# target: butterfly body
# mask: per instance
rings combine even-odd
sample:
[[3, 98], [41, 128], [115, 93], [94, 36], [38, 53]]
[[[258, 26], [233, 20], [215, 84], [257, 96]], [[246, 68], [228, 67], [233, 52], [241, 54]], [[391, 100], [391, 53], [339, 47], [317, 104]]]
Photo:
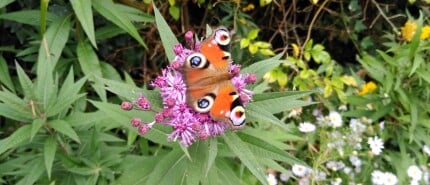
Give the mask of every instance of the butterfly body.
[[235, 87], [231, 82], [232, 76], [229, 72], [231, 60], [230, 47], [230, 33], [225, 27], [222, 27], [215, 29], [211, 36], [201, 43], [200, 52], [196, 52], [188, 56], [182, 69], [184, 74], [184, 79], [187, 86], [187, 104], [192, 107], [198, 112], [204, 113], [208, 112], [213, 119], [217, 121], [222, 121], [228, 123], [234, 127], [239, 127], [244, 125], [245, 121], [245, 117], [244, 108]]

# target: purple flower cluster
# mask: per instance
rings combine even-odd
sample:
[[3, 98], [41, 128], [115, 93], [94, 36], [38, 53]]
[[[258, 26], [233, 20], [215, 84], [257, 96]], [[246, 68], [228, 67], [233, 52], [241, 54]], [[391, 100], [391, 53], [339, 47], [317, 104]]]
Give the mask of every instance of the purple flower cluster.
[[[176, 55], [170, 66], [162, 70], [162, 74], [151, 82], [151, 86], [160, 88], [160, 92], [163, 104], [163, 110], [156, 113], [154, 122], [148, 123], [142, 123], [138, 117], [131, 120], [131, 125], [137, 128], [138, 132], [143, 135], [148, 132], [155, 123], [160, 123], [171, 126], [174, 130], [166, 137], [171, 141], [179, 141], [183, 146], [188, 146], [198, 139], [203, 140], [210, 136], [215, 136], [223, 134], [225, 130], [230, 128], [229, 124], [222, 122], [213, 120], [208, 113], [198, 113], [186, 104], [186, 86], [180, 69], [184, 63], [188, 55], [199, 51], [200, 43], [194, 42], [193, 33], [190, 31], [185, 34], [186, 46], [191, 49], [186, 48], [181, 44], [175, 45], [173, 49]], [[255, 75], [251, 74], [240, 74], [240, 65], [232, 64], [229, 71], [233, 77], [231, 81], [236, 88], [244, 105], [251, 101], [253, 92], [244, 88], [250, 83], [254, 83], [256, 79]], [[134, 108], [139, 110], [148, 111], [152, 111], [151, 106], [147, 98], [142, 95], [133, 103], [127, 102], [123, 102], [121, 106], [123, 110], [130, 110]]]

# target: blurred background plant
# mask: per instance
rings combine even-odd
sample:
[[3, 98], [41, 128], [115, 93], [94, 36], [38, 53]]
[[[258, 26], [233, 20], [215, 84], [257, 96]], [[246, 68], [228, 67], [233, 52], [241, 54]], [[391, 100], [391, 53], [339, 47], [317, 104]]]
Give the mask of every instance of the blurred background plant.
[[[274, 0], [233, 0], [161, 1], [109, 0], [91, 1], [79, 0], [65, 1], [61, 0], [39, 1], [3, 0], [0, 4], [0, 184], [170, 184], [174, 182], [185, 184], [291, 184], [429, 184], [430, 111], [428, 107], [430, 92], [430, 40], [429, 0], [408, 1], [360, 0], [337, 1], [331, 0], [296, 1]], [[256, 74], [257, 83], [250, 87], [256, 95], [246, 111], [251, 122], [242, 130], [196, 143], [187, 148], [165, 139], [170, 130], [158, 125], [141, 138], [128, 122], [131, 117], [139, 117], [144, 122], [151, 122], [154, 116], [151, 112], [121, 111], [119, 105], [122, 100], [132, 100], [143, 94], [150, 99], [155, 109], [161, 108], [159, 94], [148, 85], [174, 57], [172, 48], [175, 43], [182, 42], [184, 33], [193, 30], [199, 40], [205, 35], [206, 25], [214, 26], [223, 25], [233, 30], [232, 56], [235, 62], [242, 65], [242, 72]]]

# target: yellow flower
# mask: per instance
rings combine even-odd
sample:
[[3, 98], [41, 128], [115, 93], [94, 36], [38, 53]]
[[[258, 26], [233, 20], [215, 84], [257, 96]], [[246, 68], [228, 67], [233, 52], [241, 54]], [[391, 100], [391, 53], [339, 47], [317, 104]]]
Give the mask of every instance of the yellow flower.
[[252, 3], [248, 4], [247, 6], [242, 8], [243, 13], [244, 12], [247, 12], [253, 10], [255, 7], [256, 6]]
[[369, 81], [371, 82], [367, 82], [367, 83], [362, 85], [361, 89], [358, 93], [359, 95], [363, 95], [374, 92], [376, 90], [377, 86], [373, 81]]
[[297, 44], [294, 43], [292, 44], [291, 45], [293, 49], [293, 55], [294, 57], [298, 57], [300, 53], [300, 50]]
[[424, 40], [425, 39], [429, 38], [430, 36], [430, 26], [424, 26], [422, 29], [421, 36], [420, 34], [420, 39]]
[[[411, 41], [415, 33], [417, 25], [416, 24], [416, 23], [409, 20], [408, 20], [402, 28], [401, 26], [401, 30], [402, 36], [405, 40], [410, 41]], [[423, 40], [429, 38], [430, 38], [430, 26], [423, 26], [421, 32], [420, 39]]]
[[416, 27], [417, 27], [416, 23], [409, 20], [408, 20], [402, 28], [401, 26], [401, 30], [402, 36], [405, 40], [410, 41], [411, 41], [415, 33]]

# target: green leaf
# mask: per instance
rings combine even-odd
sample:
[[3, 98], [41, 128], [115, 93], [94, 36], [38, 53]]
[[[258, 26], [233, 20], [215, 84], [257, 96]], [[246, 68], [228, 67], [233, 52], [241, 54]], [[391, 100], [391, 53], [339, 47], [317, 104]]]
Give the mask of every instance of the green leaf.
[[48, 126], [49, 126], [55, 130], [69, 137], [75, 141], [79, 143], [80, 143], [80, 140], [78, 136], [74, 130], [69, 124], [69, 123], [63, 120], [53, 120], [48, 122]]
[[[41, 22], [40, 20], [40, 16], [41, 12], [38, 10], [24, 10], [20, 11], [15, 11], [10, 13], [0, 14], [0, 19], [10, 20], [13, 21], [24, 24], [28, 24], [34, 26], [39, 26]], [[48, 12], [46, 18], [47, 22], [52, 22], [59, 19], [60, 18], [56, 15]]]
[[242, 38], [240, 41], [240, 48], [245, 48], [249, 46], [250, 42], [250, 40], [246, 38]]
[[6, 151], [10, 149], [13, 149], [18, 147], [25, 142], [28, 142], [30, 138], [31, 130], [31, 126], [29, 125], [25, 125], [21, 127], [20, 127], [15, 131], [8, 137], [1, 140], [0, 141], [0, 155], [4, 153]]
[[24, 178], [19, 181], [16, 185], [30, 185], [35, 184], [35, 183], [40, 177], [44, 171], [43, 166], [43, 161], [42, 157], [35, 157], [34, 159], [29, 162], [29, 163], [25, 165], [29, 167], [28, 168], [26, 171]]
[[115, 94], [128, 100], [130, 100], [137, 99], [139, 95], [144, 95], [151, 103], [152, 108], [157, 111], [162, 109], [161, 108], [162, 102], [161, 103], [161, 98], [159, 93], [153, 90], [148, 90], [139, 88], [134, 85], [123, 83], [116, 81], [104, 79], [98, 79], [100, 80], [107, 86], [106, 89], [111, 92]]
[[18, 63], [16, 63], [16, 68], [18, 76], [19, 81], [25, 97], [29, 98], [30, 99], [35, 98], [34, 90], [34, 86], [32, 81], [31, 80], [26, 74], [24, 71]]
[[77, 49], [77, 53], [79, 62], [82, 69], [82, 70], [86, 76], [87, 75], [90, 80], [94, 81], [96, 82], [92, 84], [92, 86], [96, 91], [96, 92], [103, 101], [107, 101], [106, 92], [103, 88], [102, 82], [99, 81], [97, 77], [102, 77], [102, 72], [100, 63], [96, 54], [90, 45], [86, 42], [79, 42]]
[[2, 0], [4, 1], [0, 1], [0, 8], [2, 8], [15, 1], [16, 0]]
[[239, 137], [249, 146], [253, 154], [254, 154], [259, 158], [266, 158], [285, 162], [289, 164], [306, 164], [293, 156], [282, 149], [277, 147], [266, 141], [250, 135], [248, 135], [245, 133], [238, 133]]
[[[155, 168], [153, 169], [151, 174], [149, 176], [148, 180], [145, 184], [160, 184], [161, 181], [165, 180], [169, 173], [173, 173], [184, 174], [184, 169], [179, 169], [178, 166], [179, 163], [183, 162], [183, 160], [187, 160], [186, 156], [183, 153], [180, 149], [174, 149], [161, 159], [159, 161]], [[170, 179], [170, 182], [172, 182], [172, 179]]]
[[187, 169], [186, 174], [187, 179], [186, 180], [187, 184], [199, 184], [200, 181], [204, 178], [205, 166], [207, 165], [206, 162], [208, 162], [208, 142], [204, 141], [199, 141], [188, 148], [192, 160], [189, 161], [187, 165]]
[[157, 29], [159, 32], [162, 43], [163, 46], [167, 57], [170, 63], [174, 60], [175, 54], [173, 50], [174, 45], [178, 43], [179, 43], [176, 37], [171, 30], [169, 26], [155, 5], [155, 3], [153, 3], [154, 12], [156, 25], [157, 25]]
[[78, 94], [80, 90], [86, 81], [86, 78], [82, 78], [74, 84], [73, 74], [74, 76], [73, 70], [71, 70], [63, 83], [63, 84], [58, 94], [57, 101], [56, 101], [47, 108], [46, 113], [48, 117], [56, 115], [66, 110], [76, 101], [80, 98], [84, 96], [86, 94]]
[[1, 54], [0, 56], [0, 82], [3, 84], [9, 89], [14, 92], [15, 90], [15, 88], [12, 81], [9, 71], [8, 66], [5, 60]]
[[97, 45], [95, 39], [95, 33], [94, 28], [93, 15], [91, 7], [92, 5], [92, 1], [82, 0], [71, 0], [70, 2], [75, 13], [75, 14], [79, 20], [80, 24], [81, 24], [83, 29], [88, 37], [92, 45], [97, 49]]
[[[232, 185], [245, 184], [237, 175], [236, 170], [233, 170], [231, 165], [227, 164], [228, 162], [224, 160], [219, 160], [219, 158], [216, 162], [216, 166], [217, 168], [216, 173], [210, 173], [209, 179], [211, 176], [213, 181], [214, 180], [220, 182], [216, 184], [228, 185]], [[212, 177], [212, 175], [213, 174], [216, 176], [214, 177]]]
[[283, 60], [279, 60], [283, 55], [283, 53], [279, 53], [281, 54], [276, 55], [271, 58], [260, 61], [253, 64], [247, 67], [242, 69], [242, 73], [253, 73], [256, 75], [257, 79], [261, 79], [265, 73], [280, 65], [283, 61], [284, 62]]
[[298, 100], [294, 100], [289, 97], [284, 97], [282, 98], [272, 99], [263, 101], [255, 102], [251, 102], [252, 106], [255, 106], [265, 110], [268, 112], [273, 114], [292, 109], [293, 108], [301, 107], [318, 103], [319, 102], [313, 102]]
[[55, 137], [50, 137], [46, 139], [44, 145], [44, 157], [45, 165], [47, 172], [49, 180], [51, 177], [52, 166], [54, 161], [56, 150], [56, 141]]
[[96, 1], [91, 1], [93, 2], [93, 6], [96, 10], [98, 12], [104, 17], [113, 23], [127, 32], [134, 38], [146, 49], [147, 49], [147, 47], [134, 26], [127, 16], [122, 12], [118, 10], [120, 9], [115, 5], [112, 0], [98, 0]]
[[261, 109], [263, 109], [267, 112], [269, 112], [273, 114], [276, 113], [297, 107], [300, 107], [310, 105], [316, 103], [314, 102], [313, 102], [298, 100], [297, 99], [308, 95], [314, 92], [312, 91], [304, 91], [302, 92], [282, 92], [268, 93], [256, 94], [254, 97], [254, 101], [250, 103], [250, 105], [258, 107]]
[[99, 121], [103, 119], [105, 119], [106, 113], [105, 113], [101, 111], [96, 111], [98, 112], [85, 112], [87, 113], [80, 112], [76, 112], [71, 114], [64, 118], [64, 120], [68, 122], [72, 127], [89, 126], [96, 124]]
[[[120, 169], [123, 171], [127, 171], [127, 173], [123, 173], [111, 184], [118, 185], [138, 185], [145, 184], [145, 182], [149, 175], [161, 160], [159, 156], [153, 157], [133, 156], [127, 155], [129, 156], [126, 156], [123, 163], [121, 164]], [[141, 167], [144, 166], [144, 168]]]
[[[120, 105], [113, 104], [100, 102], [90, 101], [90, 102], [107, 116], [112, 119], [113, 122], [117, 124], [116, 126], [119, 127], [126, 126], [124, 127], [132, 128], [130, 124], [130, 119], [133, 117], [137, 117], [141, 118], [145, 122], [149, 122], [153, 121], [154, 117], [154, 113], [149, 111], [141, 112], [143, 111], [125, 111], [120, 108]], [[170, 133], [164, 129], [162, 125], [157, 124], [150, 129], [152, 130], [141, 137], [143, 137], [148, 139], [156, 143], [168, 146], [173, 146], [177, 144], [169, 141], [168, 143], [166, 135]]]
[[154, 17], [136, 8], [129, 6], [120, 4], [116, 4], [117, 7], [119, 7], [120, 11], [124, 12], [129, 18], [132, 22], [140, 22], [145, 23], [150, 22], [154, 22]]
[[410, 78], [421, 65], [423, 62], [424, 64], [424, 60], [423, 56], [419, 55], [421, 54], [416, 54], [414, 57], [412, 67], [410, 73], [409, 72], [409, 76]]
[[218, 143], [217, 138], [209, 138], [209, 149], [208, 153], [206, 169], [205, 170], [205, 175], [203, 176], [207, 177], [209, 172], [212, 168], [216, 158], [218, 150]]
[[45, 122], [47, 120], [45, 119], [35, 118], [37, 119], [34, 119], [31, 125], [31, 135], [30, 139], [31, 141], [38, 132]]
[[3, 91], [0, 91], [0, 102], [0, 115], [16, 120], [24, 122], [29, 122], [34, 119], [33, 118], [34, 114], [35, 114], [34, 109], [36, 106], [34, 101], [30, 100], [27, 102], [22, 99], [15, 94], [11, 92], [6, 89], [3, 89]]
[[262, 121], [276, 125], [289, 131], [289, 130], [285, 128], [284, 123], [281, 121], [271, 113], [260, 107], [249, 104], [248, 106], [247, 104], [246, 111], [247, 119], [254, 121]]
[[70, 28], [70, 24], [69, 17], [65, 17], [65, 18], [55, 22], [49, 27], [42, 39], [39, 51], [37, 66], [37, 85], [35, 91], [38, 100], [42, 101], [41, 103], [44, 109], [51, 104], [52, 96], [57, 88], [54, 84], [53, 74], [54, 68], [57, 62], [61, 55], [63, 49], [68, 39]]
[[175, 6], [170, 6], [169, 9], [169, 13], [175, 20], [179, 20], [180, 16], [180, 11], [179, 7]]
[[41, 0], [40, 3], [40, 32], [43, 37], [43, 33], [44, 34], [46, 30], [47, 20], [47, 14], [48, 10], [49, 0]]
[[248, 33], [246, 38], [250, 40], [253, 40], [257, 38], [259, 31], [259, 29], [253, 29], [249, 32]]
[[224, 140], [228, 146], [232, 151], [241, 161], [262, 184], [266, 185], [268, 184], [264, 171], [264, 167], [260, 166], [255, 156], [248, 147], [236, 134], [230, 132], [223, 135]]
[[254, 102], [267, 100], [279, 98], [286, 97], [288, 97], [292, 99], [297, 99], [311, 94], [316, 92], [318, 91], [287, 91], [285, 92], [271, 92], [256, 94], [254, 94], [253, 99]]

